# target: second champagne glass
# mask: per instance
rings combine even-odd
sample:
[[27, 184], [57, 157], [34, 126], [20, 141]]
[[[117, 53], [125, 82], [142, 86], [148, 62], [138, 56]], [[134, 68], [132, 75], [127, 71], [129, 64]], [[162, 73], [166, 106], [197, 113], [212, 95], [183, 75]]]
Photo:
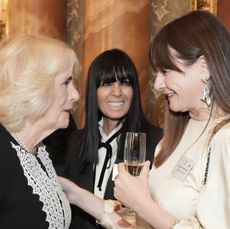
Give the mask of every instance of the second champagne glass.
[[[145, 133], [135, 132], [127, 132], [126, 135], [124, 153], [124, 163], [127, 171], [133, 176], [138, 176], [140, 173], [145, 161], [146, 151], [146, 135]], [[127, 221], [134, 225], [135, 225], [136, 218], [135, 217], [136, 215], [134, 211], [130, 209], [127, 209], [127, 218], [126, 216]]]
[[135, 132], [127, 132], [126, 135], [125, 145], [124, 156], [124, 163], [127, 170], [130, 174], [134, 176], [138, 176], [143, 166], [145, 161], [146, 151], [146, 135], [145, 133]]

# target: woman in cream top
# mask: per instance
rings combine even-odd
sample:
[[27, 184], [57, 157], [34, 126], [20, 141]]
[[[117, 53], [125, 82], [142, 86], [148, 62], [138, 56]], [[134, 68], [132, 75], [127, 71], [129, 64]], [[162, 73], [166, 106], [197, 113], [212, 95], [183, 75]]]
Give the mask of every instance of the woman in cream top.
[[200, 228], [215, 229], [219, 228], [226, 229], [230, 227], [230, 176], [230, 94], [229, 90], [230, 84], [230, 34], [219, 19], [207, 11], [193, 11], [167, 24], [158, 32], [150, 46], [150, 59], [153, 69], [157, 73], [154, 88], [166, 97], [166, 112], [164, 131], [164, 136], [156, 149], [154, 163], [150, 172], [148, 168], [150, 163], [146, 162], [139, 177], [133, 177], [127, 173], [123, 164], [118, 167], [119, 173], [115, 181], [115, 197], [126, 206], [132, 208], [137, 214], [154, 228], [166, 229], [170, 228], [181, 229], [196, 229]]
[[[149, 184], [153, 198], [162, 208], [166, 209], [178, 219], [178, 225], [174, 228], [201, 228], [201, 224], [205, 228], [227, 228], [230, 223], [230, 218], [224, 210], [227, 204], [230, 187], [226, 178], [226, 172], [230, 172], [229, 162], [230, 138], [230, 125], [224, 127], [215, 134], [209, 145], [207, 141], [213, 129], [215, 122], [210, 123], [203, 133], [202, 132], [208, 121], [196, 121], [191, 119], [179, 144], [173, 153], [163, 165], [158, 168], [153, 167], [150, 173]], [[204, 184], [205, 173], [207, 166], [209, 146], [211, 149], [210, 161], [208, 168], [207, 183]], [[190, 164], [192, 168], [190, 172], [187, 169]]]
[[[161, 229], [199, 229], [203, 228], [210, 229], [226, 229], [230, 227], [230, 203], [229, 199], [230, 193], [230, 114], [230, 34], [219, 19], [207, 11], [193, 11], [166, 25], [158, 32], [150, 46], [150, 59], [153, 69], [157, 73], [154, 88], [166, 97], [166, 111], [164, 135], [156, 150], [153, 167], [149, 174], [150, 161], [146, 162], [139, 176], [131, 176], [126, 170], [124, 164], [119, 164], [115, 184], [114, 192], [116, 199], [126, 206], [134, 210], [140, 218], [146, 221], [152, 228]], [[94, 214], [106, 228], [118, 228], [119, 220], [114, 218], [116, 214], [107, 205], [105, 200], [105, 213], [101, 212], [102, 202], [98, 200], [97, 211], [102, 214]], [[74, 196], [65, 188], [69, 199]], [[75, 200], [75, 204], [80, 203]]]

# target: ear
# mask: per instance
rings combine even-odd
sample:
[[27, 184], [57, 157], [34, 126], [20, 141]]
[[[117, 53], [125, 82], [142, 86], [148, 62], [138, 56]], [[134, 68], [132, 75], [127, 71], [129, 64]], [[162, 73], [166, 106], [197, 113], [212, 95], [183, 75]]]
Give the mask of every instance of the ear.
[[200, 56], [198, 60], [197, 60], [201, 70], [201, 77], [202, 81], [208, 81], [210, 78], [210, 72], [208, 68], [208, 66], [206, 60], [203, 55], [201, 56]]

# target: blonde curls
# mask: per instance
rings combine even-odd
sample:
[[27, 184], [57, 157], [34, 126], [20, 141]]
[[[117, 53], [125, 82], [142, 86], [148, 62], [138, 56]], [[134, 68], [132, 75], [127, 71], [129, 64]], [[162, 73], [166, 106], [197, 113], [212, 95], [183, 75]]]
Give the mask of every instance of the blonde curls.
[[35, 120], [43, 115], [51, 104], [53, 96], [53, 91], [52, 89], [54, 78], [59, 73], [70, 67], [74, 70], [75, 68], [79, 69], [79, 63], [73, 50], [63, 42], [55, 39], [46, 37], [29, 35], [20, 36], [12, 38], [7, 41], [2, 43], [0, 49], [0, 123], [2, 124], [11, 131], [19, 131], [28, 119]]

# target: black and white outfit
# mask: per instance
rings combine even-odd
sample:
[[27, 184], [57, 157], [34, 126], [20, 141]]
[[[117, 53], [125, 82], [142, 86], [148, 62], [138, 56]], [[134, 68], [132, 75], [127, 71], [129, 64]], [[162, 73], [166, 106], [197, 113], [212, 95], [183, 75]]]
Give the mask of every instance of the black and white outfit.
[[[77, 184], [81, 187], [93, 193], [97, 196], [104, 199], [115, 199], [113, 191], [114, 185], [112, 178], [112, 176], [114, 165], [119, 163], [123, 161], [124, 142], [119, 142], [119, 137], [123, 134], [122, 123], [117, 127], [108, 135], [104, 133], [102, 128], [103, 124], [102, 119], [99, 123], [99, 131], [101, 138], [98, 149], [98, 163], [87, 161], [83, 161], [78, 158], [80, 143], [83, 137], [84, 129], [74, 131], [70, 137], [67, 151], [66, 166], [66, 176]], [[95, 219], [86, 213], [76, 206], [72, 206], [72, 220], [70, 228], [73, 229], [81, 228], [82, 229], [88, 229], [103, 228], [99, 225], [96, 225]], [[146, 133], [147, 139], [147, 143], [146, 160], [153, 160], [155, 147], [158, 142], [162, 136], [162, 129], [149, 125], [144, 132]]]
[[45, 151], [45, 146], [40, 146], [37, 151], [36, 155], [27, 152], [11, 135], [1, 124], [0, 127], [0, 208], [0, 229], [65, 229], [69, 228], [71, 217], [71, 212], [70, 207], [65, 195], [62, 191], [57, 179], [56, 173], [46, 150]]

